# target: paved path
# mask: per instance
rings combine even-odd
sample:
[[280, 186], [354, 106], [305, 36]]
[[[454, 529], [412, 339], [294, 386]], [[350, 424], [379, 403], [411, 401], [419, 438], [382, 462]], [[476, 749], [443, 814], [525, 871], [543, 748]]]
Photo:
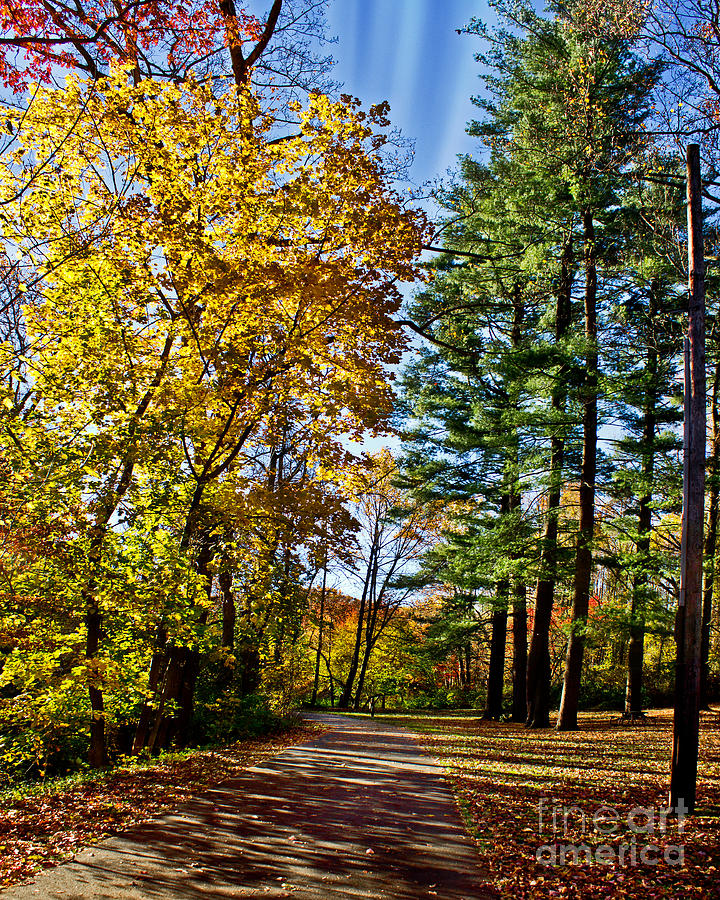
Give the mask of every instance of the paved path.
[[43, 872], [32, 882], [0, 893], [1, 900], [55, 900], [182, 900], [291, 897], [306, 900], [345, 898], [479, 900], [496, 896], [481, 875], [476, 849], [465, 833], [455, 805], [438, 765], [404, 732], [369, 720], [318, 716], [333, 727], [313, 741], [291, 749], [202, 795], [178, 811], [80, 852], [73, 862]]

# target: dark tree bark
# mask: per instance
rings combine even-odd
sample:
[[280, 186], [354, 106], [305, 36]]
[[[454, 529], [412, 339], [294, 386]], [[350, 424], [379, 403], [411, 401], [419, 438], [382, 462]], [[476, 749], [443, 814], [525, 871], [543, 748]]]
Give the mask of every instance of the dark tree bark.
[[375, 642], [374, 638], [378, 607], [378, 599], [374, 595], [375, 584], [372, 589], [367, 608], [365, 631], [365, 636], [362, 661], [360, 667], [353, 706], [356, 712], [360, 709], [363, 688], [369, 662]]
[[701, 675], [700, 700], [701, 708], [707, 709], [709, 701], [709, 656], [715, 573], [716, 573], [715, 558], [717, 546], [717, 537], [720, 494], [720, 405], [719, 400], [720, 378], [720, 360], [716, 362], [713, 375], [711, 409], [712, 434], [711, 441], [711, 453], [707, 468], [710, 483], [707, 533], [705, 545], [705, 574], [703, 596], [701, 657]]
[[[278, 592], [278, 599], [281, 612], [284, 612], [284, 608], [287, 602], [290, 590], [291, 552], [290, 545], [286, 543], [283, 556], [283, 571], [282, 578]], [[285, 627], [286, 618], [283, 614], [280, 619], [280, 625], [274, 648], [274, 659], [277, 664], [282, 659], [283, 646], [286, 638]]]
[[[524, 722], [526, 717], [527, 641], [527, 611], [525, 582], [521, 578], [515, 577], [513, 585], [512, 613], [513, 631], [512, 696], [511, 720]], [[514, 428], [512, 439], [512, 457], [510, 461], [510, 471], [509, 512], [513, 515], [519, 515], [521, 510], [522, 497], [518, 474], [520, 470], [520, 442], [518, 429]], [[522, 343], [522, 326], [525, 314], [524, 299], [520, 282], [515, 283], [513, 297], [513, 325], [511, 335], [512, 348], [517, 352], [521, 350]], [[513, 551], [514, 559], [518, 558], [520, 552]], [[514, 412], [518, 412], [517, 400], [514, 405]]]
[[[196, 647], [183, 647], [171, 643], [165, 645], [163, 651], [155, 654], [150, 669], [158, 669], [157, 693], [158, 700], [152, 728], [142, 715], [133, 747], [139, 753], [145, 745], [152, 754], [168, 746], [177, 735], [181, 746], [191, 741], [194, 704], [194, 693], [200, 666], [200, 653]], [[198, 552], [197, 565], [198, 572], [204, 576], [208, 598], [212, 588], [212, 577], [209, 567], [214, 551], [211, 541], [204, 536]], [[208, 613], [206, 609], [199, 616], [199, 625], [205, 624]], [[177, 704], [177, 712], [166, 713], [169, 703]], [[162, 630], [163, 641], [167, 641], [167, 634]], [[146, 740], [141, 744], [146, 735]]]
[[235, 645], [235, 631], [237, 618], [237, 614], [234, 594], [232, 588], [232, 575], [230, 571], [225, 570], [219, 574], [218, 579], [222, 597], [222, 629], [221, 646], [228, 651], [233, 652]]
[[[388, 579], [385, 579], [379, 593], [376, 596], [377, 586], [377, 567], [376, 567], [368, 605], [363, 658], [358, 679], [354, 706], [355, 710], [359, 710], [367, 670], [371, 656], [378, 638], [384, 626], [390, 618], [390, 607], [385, 605], [385, 587]], [[378, 614], [384, 605], [384, 616], [378, 629]], [[391, 569], [389, 577], [393, 574]]]
[[642, 716], [642, 695], [646, 605], [648, 585], [647, 565], [649, 556], [652, 521], [652, 484], [654, 475], [657, 386], [658, 361], [654, 330], [657, 305], [658, 280], [654, 279], [650, 287], [649, 316], [652, 329], [648, 339], [645, 392], [643, 405], [642, 470], [646, 491], [640, 499], [638, 517], [638, 539], [636, 547], [638, 570], [633, 578], [630, 617], [630, 634], [628, 646], [628, 670], [626, 690], [625, 715], [632, 720]]
[[274, 0], [260, 38], [246, 59], [244, 55], [242, 44], [238, 34], [236, 7], [233, 0], [221, 0], [219, 8], [225, 22], [227, 39], [229, 48], [234, 79], [239, 90], [244, 88], [249, 81], [251, 70], [266, 48], [275, 30], [282, 7], [283, 0]]
[[[199, 658], [168, 641], [168, 630], [164, 623], [158, 629], [149, 678], [150, 695], [156, 699], [157, 709], [153, 709], [150, 700], [145, 702], [141, 710], [133, 746], [134, 752], [138, 753], [146, 747], [152, 752], [160, 749], [171, 741], [180, 720], [188, 729], [192, 718], [192, 707], [194, 700], [194, 690], [199, 670]], [[185, 517], [185, 522], [179, 545], [180, 554], [187, 553], [193, 540], [199, 533], [204, 491], [210, 482], [232, 466], [234, 460], [254, 428], [255, 423], [246, 426], [222, 461], [212, 467], [223, 447], [226, 434], [234, 422], [236, 407], [228, 415], [223, 430], [196, 481], [195, 489]], [[183, 711], [179, 717], [169, 718], [163, 713], [168, 700], [178, 701]], [[200, 614], [200, 623], [207, 619], [207, 611]], [[203, 554], [204, 541], [199, 554]], [[170, 341], [167, 346], [169, 353]]]
[[[486, 701], [486, 707], [482, 717], [486, 720], [499, 720], [502, 714], [505, 668], [509, 591], [510, 584], [506, 577], [498, 581], [497, 586], [491, 625], [491, 639]], [[500, 516], [505, 516], [511, 511], [512, 495], [509, 491], [503, 495], [500, 504]]]
[[512, 614], [513, 620], [513, 690], [511, 719], [516, 722], [525, 722], [527, 714], [526, 694], [527, 672], [527, 619], [526, 586], [524, 582], [519, 581], [514, 585]]
[[92, 661], [96, 659], [99, 649], [102, 619], [97, 601], [93, 594], [93, 588], [91, 585], [87, 591], [89, 598], [86, 602], [86, 657], [89, 661], [88, 689], [91, 707], [89, 763], [92, 768], [98, 768], [107, 764], [107, 756], [105, 726], [105, 711], [101, 677], [98, 668]]
[[130, 487], [134, 473], [137, 431], [149, 408], [165, 373], [174, 337], [172, 332], [165, 341], [155, 374], [140, 402], [131, 416], [127, 426], [128, 437], [123, 462], [111, 480], [100, 504], [97, 518], [91, 536], [88, 558], [91, 576], [82, 593], [85, 610], [86, 630], [86, 658], [88, 662], [88, 689], [92, 715], [90, 731], [89, 764], [94, 768], [105, 766], [107, 758], [104, 699], [102, 689], [102, 677], [96, 662], [102, 631], [102, 615], [96, 596], [97, 587], [95, 573], [102, 559], [103, 548], [111, 518]]
[[[139, 755], [148, 744], [152, 722], [153, 710], [149, 702], [145, 702], [142, 707], [133, 742], [132, 755]], [[149, 675], [148, 692], [152, 698], [157, 696], [167, 661], [166, 654], [157, 650], [153, 654]], [[164, 627], [160, 625], [156, 638], [156, 647], [165, 647], [167, 636]]]
[[592, 547], [595, 523], [595, 496], [598, 420], [597, 401], [598, 365], [596, 304], [597, 300], [597, 277], [595, 235], [592, 209], [585, 209], [583, 213], [583, 228], [585, 275], [585, 336], [587, 346], [585, 360], [586, 369], [583, 390], [583, 448], [579, 494], [579, 525], [574, 576], [571, 629], [567, 650], [563, 690], [557, 727], [560, 731], [577, 729], [577, 718], [593, 562]]
[[318, 646], [316, 656], [314, 680], [313, 689], [310, 706], [315, 707], [317, 703], [317, 698], [319, 686], [320, 670], [320, 666], [322, 655], [322, 646], [324, 622], [324, 614], [326, 590], [327, 562], [327, 557], [325, 557], [323, 571], [323, 578], [321, 591], [319, 623], [318, 630]]
[[[564, 438], [556, 431], [552, 434], [549, 476], [548, 510], [542, 542], [541, 557], [541, 575], [537, 582], [534, 617], [527, 663], [527, 725], [534, 728], [549, 727], [550, 697], [550, 664], [549, 643], [557, 564], [558, 538], [558, 517], [561, 495], [564, 458]], [[555, 339], [558, 344], [567, 333], [571, 320], [571, 291], [573, 280], [573, 241], [571, 233], [566, 240], [562, 256], [556, 308]], [[561, 373], [556, 380], [556, 386], [553, 390], [551, 404], [553, 413], [560, 413], [564, 407], [566, 394]]]
[[327, 658], [325, 661], [328, 674], [329, 681], [330, 693], [331, 709], [335, 709], [335, 682], [330, 667], [329, 661]]
[[165, 708], [168, 701], [179, 697], [182, 683], [183, 669], [185, 662], [185, 648], [172, 646], [169, 650], [167, 665], [164, 672], [155, 719], [148, 738], [148, 750], [152, 753], [167, 745], [172, 738], [175, 724], [175, 716], [165, 714]]
[[232, 682], [238, 668], [237, 655], [235, 651], [235, 633], [237, 618], [237, 612], [235, 598], [232, 588], [232, 573], [225, 567], [218, 575], [218, 582], [222, 603], [222, 620], [221, 647], [228, 654], [221, 657], [221, 666], [217, 678], [217, 685], [219, 690], [226, 690]]
[[502, 710], [505, 664], [505, 654], [507, 635], [507, 624], [508, 612], [507, 607], [509, 586], [507, 580], [503, 580], [498, 584], [497, 593], [497, 606], [492, 615], [492, 625], [486, 708], [483, 715], [485, 720], [499, 720], [502, 715]]
[[360, 601], [353, 653], [347, 677], [342, 691], [337, 703], [338, 708], [345, 709], [349, 707], [360, 661], [360, 653], [364, 628], [364, 621], [368, 596], [373, 580], [373, 571], [375, 567], [376, 548], [372, 547], [370, 552], [364, 585]]
[[[179, 708], [176, 726], [177, 733], [180, 746], [186, 746], [193, 741], [194, 698], [196, 685], [200, 670], [200, 651], [198, 646], [184, 648], [180, 685], [177, 700]], [[198, 555], [197, 570], [204, 580], [206, 594], [209, 602], [212, 592], [213, 575], [209, 567], [214, 556], [215, 546], [210, 537], [204, 536]], [[198, 616], [198, 625], [205, 626], [209, 612], [207, 608]]]

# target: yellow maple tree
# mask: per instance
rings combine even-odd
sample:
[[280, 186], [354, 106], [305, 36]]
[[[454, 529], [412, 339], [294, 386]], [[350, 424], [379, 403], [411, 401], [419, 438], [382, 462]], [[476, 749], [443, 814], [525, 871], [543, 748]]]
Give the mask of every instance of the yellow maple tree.
[[386, 107], [363, 112], [353, 99], [311, 95], [295, 135], [277, 136], [249, 91], [217, 93], [210, 84], [133, 83], [127, 72], [117, 67], [107, 79], [88, 83], [70, 77], [64, 90], [39, 88], [29, 109], [8, 118], [13, 139], [0, 161], [0, 232], [5, 266], [11, 271], [24, 335], [23, 352], [9, 339], [0, 347], [0, 361], [11, 385], [32, 384], [31, 398], [18, 413], [12, 389], [3, 427], [3, 442], [24, 447], [23, 458], [73, 497], [74, 524], [83, 536], [86, 561], [81, 589], [86, 623], [86, 671], [92, 710], [91, 760], [98, 765], [104, 758], [103, 604], [95, 575], [109, 537], [131, 505], [171, 483], [174, 491], [164, 515], [183, 555], [190, 549], [204, 498], [222, 482], [225, 494], [252, 487], [252, 464], [292, 410], [305, 435], [311, 460], [338, 458], [341, 442], [385, 425], [394, 399], [386, 366], [398, 361], [406, 341], [393, 316], [400, 304], [399, 283], [414, 279], [425, 226], [423, 215], [402, 202], [381, 162]]

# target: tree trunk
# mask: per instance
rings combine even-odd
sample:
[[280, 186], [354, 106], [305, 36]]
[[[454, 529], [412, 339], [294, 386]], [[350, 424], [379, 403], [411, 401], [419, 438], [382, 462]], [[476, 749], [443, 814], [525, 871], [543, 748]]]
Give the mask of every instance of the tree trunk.
[[330, 668], [330, 664], [328, 659], [325, 660], [329, 681], [330, 693], [331, 709], [335, 709], [335, 684], [332, 673]]
[[232, 589], [232, 574], [228, 571], [224, 571], [219, 574], [218, 579], [222, 597], [222, 631], [221, 646], [232, 653], [235, 646], [235, 631], [237, 616], [235, 598]]
[[594, 227], [592, 211], [587, 208], [583, 213], [583, 225], [585, 272], [585, 307], [586, 369], [583, 393], [583, 450], [579, 492], [580, 516], [573, 588], [571, 631], [568, 643], [563, 690], [557, 727], [560, 731], [577, 729], [577, 719], [593, 560], [592, 547], [595, 522], [595, 489], [598, 421], [597, 402], [598, 368], [596, 304], [597, 300], [597, 277]]
[[648, 567], [652, 521], [652, 486], [654, 478], [656, 411], [657, 352], [654, 327], [657, 311], [658, 280], [654, 279], [650, 287], [649, 316], [652, 330], [648, 340], [648, 348], [643, 416], [642, 455], [642, 472], [644, 484], [644, 493], [640, 500], [638, 518], [638, 539], [636, 547], [638, 570], [633, 579], [630, 618], [630, 635], [628, 647], [628, 672], [626, 690], [625, 715], [632, 720], [642, 716], [642, 694], [646, 606], [648, 585]]
[[225, 568], [217, 577], [222, 599], [222, 623], [221, 646], [228, 654], [222, 656], [221, 663], [222, 667], [218, 675], [217, 684], [220, 689], [225, 689], [231, 684], [234, 675], [238, 668], [235, 650], [235, 633], [237, 614], [235, 599], [232, 587], [232, 573]]
[[625, 715], [632, 720], [642, 717], [642, 686], [644, 651], [644, 639], [645, 633], [644, 626], [637, 621], [638, 612], [636, 601], [639, 591], [638, 579], [635, 579], [631, 609], [631, 617], [630, 638], [628, 646], [628, 671], [626, 687]]
[[92, 533], [88, 558], [91, 576], [82, 593], [86, 616], [86, 659], [88, 663], [88, 690], [92, 714], [90, 733], [89, 764], [94, 768], [105, 765], [107, 761], [104, 700], [102, 690], [102, 677], [97, 663], [102, 627], [102, 615], [96, 596], [95, 570], [100, 563], [109, 522], [118, 506], [130, 487], [134, 473], [137, 431], [164, 376], [175, 334], [170, 333], [166, 338], [155, 374], [146, 391], [129, 420], [127, 427], [128, 438], [122, 464], [108, 486]]
[[363, 654], [363, 659], [360, 668], [353, 706], [355, 711], [359, 711], [361, 703], [362, 693], [364, 687], [364, 683], [371, 652], [371, 648], [366, 645]]
[[93, 595], [93, 586], [89, 586], [87, 590], [88, 598], [86, 602], [86, 658], [88, 662], [88, 689], [91, 707], [89, 763], [92, 768], [99, 768], [107, 764], [104, 699], [101, 685], [101, 674], [97, 664], [101, 629], [101, 616], [96, 598]]
[[[186, 657], [182, 672], [182, 676], [179, 693], [179, 711], [177, 719], [177, 730], [178, 746], [183, 747], [194, 744], [195, 736], [193, 732], [195, 710], [194, 705], [195, 690], [200, 671], [201, 657], [198, 647], [186, 648]], [[203, 625], [207, 618], [207, 612], [203, 618]]]
[[282, 8], [283, 0], [274, 0], [261, 33], [247, 58], [244, 55], [243, 41], [238, 26], [236, 7], [234, 0], [220, 0], [219, 9], [224, 19], [227, 44], [229, 48], [232, 68], [235, 82], [239, 91], [244, 90], [249, 82], [252, 68], [257, 60], [261, 56], [275, 31], [280, 13]]
[[715, 572], [715, 557], [717, 546], [717, 536], [720, 493], [720, 407], [719, 400], [720, 376], [720, 359], [715, 364], [712, 389], [711, 414], [712, 429], [711, 448], [711, 456], [707, 466], [710, 483], [710, 496], [707, 532], [705, 547], [705, 574], [703, 598], [702, 624], [700, 705], [707, 710], [709, 701], [709, 656]]
[[[195, 689], [200, 670], [200, 648], [196, 645], [185, 649], [180, 685], [177, 698], [179, 709], [177, 720], [177, 733], [180, 746], [186, 746], [193, 741], [192, 729], [194, 717], [194, 703]], [[197, 566], [198, 573], [204, 578], [207, 600], [211, 601], [213, 577], [210, 567], [214, 554], [215, 547], [209, 538], [204, 536], [198, 555]], [[207, 623], [209, 612], [209, 607], [201, 612], [198, 618], [198, 625], [203, 626]]]
[[148, 750], [152, 753], [158, 752], [172, 740], [176, 727], [176, 717], [172, 715], [165, 715], [166, 703], [179, 697], [182, 684], [183, 672], [185, 662], [184, 647], [171, 646], [168, 653], [168, 662], [166, 666], [154, 722], [148, 741]]
[[487, 702], [483, 718], [487, 720], [499, 720], [502, 715], [503, 692], [505, 665], [505, 653], [507, 634], [507, 622], [508, 612], [507, 608], [509, 584], [504, 580], [498, 584], [497, 595], [497, 606], [493, 613], [489, 668], [487, 690]]
[[358, 619], [352, 658], [347, 678], [337, 705], [341, 710], [349, 707], [359, 664], [359, 659], [363, 633], [366, 604], [370, 587], [372, 583], [375, 566], [375, 547], [373, 546], [370, 551], [366, 576], [358, 612]]
[[354, 707], [356, 711], [359, 710], [362, 692], [367, 671], [373, 648], [375, 644], [375, 636], [379, 607], [382, 600], [382, 591], [380, 596], [374, 596], [377, 589], [377, 571], [375, 571], [368, 604], [365, 634], [365, 644], [363, 658], [358, 679]]
[[516, 722], [525, 722], [527, 714], [526, 692], [527, 674], [527, 619], [526, 586], [524, 582], [519, 581], [515, 585], [513, 600], [513, 674], [512, 720]]
[[[163, 652], [167, 660], [164, 670], [161, 688], [153, 727], [149, 731], [147, 746], [150, 752], [158, 752], [169, 745], [177, 734], [181, 746], [190, 742], [194, 703], [194, 693], [200, 666], [200, 656], [198, 648], [178, 646], [170, 643]], [[214, 549], [209, 540], [204, 538], [199, 549], [197, 561], [197, 570], [205, 579], [207, 597], [211, 597], [212, 575], [209, 569]], [[209, 611], [203, 610], [197, 623], [204, 626]], [[166, 713], [169, 703], [176, 703], [177, 711]]]
[[[152, 718], [153, 709], [149, 701], [150, 697], [156, 698], [167, 661], [166, 655], [157, 649], [153, 654], [149, 675], [148, 690], [149, 697], [143, 704], [135, 734], [132, 750], [132, 755], [138, 755], [144, 750], [148, 743]], [[156, 648], [164, 647], [167, 640], [167, 635], [163, 625], [159, 626], [155, 644]]]
[[321, 591], [318, 643], [315, 666], [314, 685], [311, 700], [311, 706], [315, 707], [317, 703], [317, 698], [319, 686], [320, 668], [322, 652], [322, 647], [324, 620], [324, 613], [326, 590], [327, 556], [324, 563], [322, 587]]
[[286, 635], [285, 629], [286, 621], [285, 609], [290, 591], [291, 553], [290, 545], [286, 542], [283, 555], [283, 569], [282, 578], [278, 592], [279, 607], [280, 611], [279, 628], [275, 642], [273, 655], [276, 665], [281, 662]]
[[[633, 577], [630, 619], [630, 636], [628, 646], [628, 669], [626, 689], [625, 715], [631, 719], [642, 717], [642, 694], [644, 655], [645, 617], [647, 582], [647, 573], [641, 572]], [[637, 544], [637, 550], [640, 565], [642, 558], [647, 559], [650, 544], [651, 512], [650, 508], [651, 496], [647, 495], [641, 498], [639, 516], [639, 538]]]
[[[550, 668], [549, 642], [557, 563], [559, 506], [561, 501], [562, 473], [564, 461], [564, 438], [556, 432], [552, 434], [549, 477], [548, 510], [542, 542], [541, 559], [541, 575], [537, 581], [534, 617], [527, 663], [527, 726], [536, 728], [549, 726]], [[571, 322], [571, 291], [573, 280], [573, 242], [571, 234], [566, 240], [562, 257], [556, 309], [555, 338], [557, 345], [564, 337]], [[551, 405], [553, 413], [558, 414], [563, 410], [565, 403], [565, 392], [562, 373], [556, 378], [556, 386], [553, 391]]]
[[105, 723], [105, 710], [103, 690], [103, 676], [98, 657], [102, 632], [102, 616], [97, 597], [97, 584], [95, 573], [101, 562], [103, 546], [107, 531], [107, 524], [112, 513], [106, 509], [93, 530], [88, 557], [90, 577], [82, 592], [85, 610], [86, 636], [85, 658], [87, 667], [88, 693], [91, 707], [90, 740], [88, 759], [91, 768], [100, 768], [107, 765], [107, 741]]
[[[514, 582], [512, 608], [513, 628], [512, 699], [511, 717], [513, 721], [524, 722], [527, 714], [526, 695], [527, 663], [527, 619], [526, 586], [522, 578], [516, 577]], [[520, 456], [520, 440], [517, 426], [512, 433], [511, 447], [512, 451], [508, 458], [509, 504], [509, 514], [518, 517], [518, 533], [520, 533], [520, 521], [522, 497], [518, 473], [521, 467]], [[522, 347], [522, 328], [525, 312], [524, 301], [521, 284], [517, 281], [514, 286], [513, 299], [513, 325], [511, 335], [512, 346], [515, 352], [519, 353]], [[516, 392], [513, 410], [516, 419], [519, 409]], [[520, 554], [514, 550], [511, 556], [515, 562]]]

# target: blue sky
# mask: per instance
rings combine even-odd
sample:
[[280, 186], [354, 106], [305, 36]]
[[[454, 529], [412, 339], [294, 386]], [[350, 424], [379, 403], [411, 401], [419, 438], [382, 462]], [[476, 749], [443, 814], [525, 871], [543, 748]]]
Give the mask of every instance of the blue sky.
[[[485, 20], [491, 15], [485, 0], [330, 0], [328, 11], [328, 33], [339, 40], [330, 50], [337, 63], [332, 77], [343, 83], [343, 90], [360, 98], [365, 105], [389, 100], [391, 122], [415, 143], [415, 157], [410, 176], [416, 185], [443, 177], [457, 165], [457, 154], [479, 152], [478, 142], [465, 133], [466, 124], [480, 113], [469, 99], [483, 87], [478, 78], [480, 66], [473, 57], [480, 48], [480, 40], [475, 36], [457, 34], [474, 16]], [[365, 440], [362, 447], [370, 452], [384, 446], [399, 450], [399, 441], [385, 437]], [[408, 284], [406, 293], [413, 291]]]
[[[457, 154], [478, 152], [477, 142], [465, 133], [467, 122], [477, 117], [478, 112], [469, 99], [482, 88], [478, 76], [480, 68], [473, 55], [481, 48], [479, 38], [455, 33], [474, 17], [485, 18], [489, 13], [486, 0], [330, 0], [328, 11], [328, 33], [339, 38], [330, 50], [337, 63], [332, 77], [343, 83], [343, 90], [360, 98], [366, 106], [384, 100], [389, 100], [391, 122], [415, 143], [415, 159], [410, 175], [417, 185], [440, 178], [457, 165]], [[399, 440], [385, 436], [366, 440], [360, 445], [349, 443], [352, 449], [373, 452], [384, 446], [399, 452]], [[354, 596], [357, 592], [355, 584], [340, 576], [338, 586]]]
[[[328, 34], [339, 39], [330, 49], [337, 63], [332, 77], [343, 83], [343, 90], [361, 99], [366, 106], [384, 100], [390, 102], [390, 119], [415, 145], [415, 158], [410, 175], [415, 185], [441, 178], [457, 165], [457, 153], [479, 153], [478, 141], [464, 133], [468, 121], [477, 117], [479, 111], [469, 99], [483, 88], [478, 76], [480, 65], [473, 56], [481, 48], [478, 37], [456, 33], [474, 16], [486, 20], [490, 14], [486, 0], [330, 0], [328, 7]], [[365, 440], [363, 450], [374, 451], [384, 446], [399, 451], [399, 443], [395, 438], [382, 437]], [[344, 589], [352, 593], [351, 585], [344, 585]], [[413, 288], [408, 284], [405, 292], [409, 294]]]
[[366, 104], [387, 100], [391, 103], [391, 121], [415, 142], [416, 154], [411, 176], [414, 182], [419, 183], [441, 176], [456, 165], [456, 154], [474, 151], [477, 143], [465, 135], [465, 125], [478, 113], [469, 97], [480, 90], [479, 65], [474, 59], [480, 43], [477, 37], [456, 34], [473, 16], [486, 18], [489, 12], [485, 0], [331, 0], [328, 12], [329, 33], [339, 38], [331, 50], [337, 63], [334, 77], [343, 83], [345, 91], [359, 97]]

